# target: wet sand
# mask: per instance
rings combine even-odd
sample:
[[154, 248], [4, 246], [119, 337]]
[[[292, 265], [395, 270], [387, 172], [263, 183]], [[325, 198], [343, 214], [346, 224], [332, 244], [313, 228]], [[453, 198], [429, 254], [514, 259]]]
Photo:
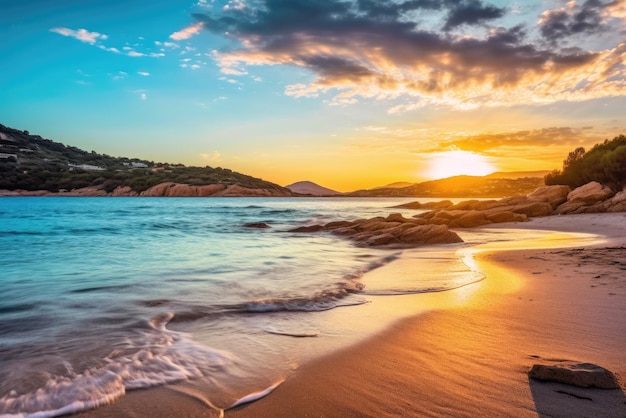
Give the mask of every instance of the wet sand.
[[[540, 218], [528, 223], [497, 226], [501, 229], [510, 228], [541, 229], [591, 233], [608, 237], [602, 242], [559, 237], [547, 245], [566, 248], [527, 249], [514, 250], [515, 244], [486, 246], [474, 255], [479, 270], [487, 276], [485, 280], [453, 291], [407, 297], [421, 299], [428, 310], [416, 316], [395, 322], [384, 331], [358, 344], [302, 365], [269, 395], [257, 401], [225, 411], [225, 417], [287, 417], [476, 416], [564, 417], [579, 416], [626, 417], [626, 247], [626, 214], [600, 214]], [[99, 417], [128, 416], [168, 416], [208, 417], [221, 415], [184, 388], [163, 388], [131, 392], [115, 404], [78, 415]], [[539, 382], [528, 378], [527, 373], [532, 365], [545, 359], [567, 359], [594, 363], [612, 370], [618, 377], [622, 389], [582, 389], [560, 384]], [[402, 264], [392, 263], [376, 272], [392, 276]]]

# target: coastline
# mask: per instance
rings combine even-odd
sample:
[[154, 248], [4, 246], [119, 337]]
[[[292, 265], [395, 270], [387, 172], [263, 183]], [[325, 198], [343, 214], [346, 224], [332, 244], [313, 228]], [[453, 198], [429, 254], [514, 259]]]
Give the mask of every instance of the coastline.
[[[626, 386], [626, 279], [620, 277], [626, 239], [625, 214], [593, 214], [542, 218], [521, 224], [502, 224], [489, 229], [537, 229], [584, 232], [606, 237], [601, 243], [571, 239], [554, 240], [550, 249], [505, 250], [487, 247], [475, 256], [478, 267], [487, 279], [453, 291], [398, 297], [422, 301], [421, 306], [430, 310], [392, 324], [387, 329], [360, 343], [302, 365], [267, 397], [226, 411], [225, 415], [231, 417], [276, 416], [478, 416], [626, 416], [624, 392]], [[210, 408], [182, 387], [172, 386], [130, 392], [115, 404], [77, 415], [92, 417], [133, 416], [171, 416], [173, 412], [187, 416], [219, 416], [219, 412]], [[552, 383], [531, 381], [526, 374], [535, 361], [559, 358], [595, 363], [612, 370], [619, 379], [622, 390], [583, 389]], [[396, 267], [393, 263], [380, 270], [379, 274], [393, 274]]]

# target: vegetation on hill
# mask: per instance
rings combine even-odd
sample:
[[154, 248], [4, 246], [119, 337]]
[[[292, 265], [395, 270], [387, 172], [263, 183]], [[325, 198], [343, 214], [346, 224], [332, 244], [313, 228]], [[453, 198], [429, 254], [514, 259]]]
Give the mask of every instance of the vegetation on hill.
[[418, 183], [407, 187], [386, 187], [367, 190], [361, 190], [347, 194], [347, 196], [370, 197], [452, 197], [498, 197], [528, 194], [543, 184], [543, 179], [539, 177], [526, 177], [514, 179], [502, 178], [494, 178], [475, 176], [455, 176], [449, 178]]
[[138, 193], [162, 182], [172, 182], [184, 184], [199, 185], [215, 184], [236, 185], [253, 189], [287, 190], [273, 183], [218, 167], [187, 167], [181, 164], [157, 163], [136, 158], [114, 157], [93, 151], [89, 152], [46, 139], [38, 135], [32, 135], [27, 131], [21, 131], [0, 125], [0, 189], [13, 190], [47, 190], [51, 192], [77, 189], [85, 187], [100, 187], [110, 193], [119, 186], [129, 186]]
[[555, 170], [545, 177], [545, 185], [567, 185], [574, 189], [592, 181], [596, 181], [609, 187], [616, 192], [622, 190], [626, 184], [626, 136], [621, 135], [612, 139], [596, 145], [587, 153], [582, 146], [569, 153], [563, 164], [562, 170]]

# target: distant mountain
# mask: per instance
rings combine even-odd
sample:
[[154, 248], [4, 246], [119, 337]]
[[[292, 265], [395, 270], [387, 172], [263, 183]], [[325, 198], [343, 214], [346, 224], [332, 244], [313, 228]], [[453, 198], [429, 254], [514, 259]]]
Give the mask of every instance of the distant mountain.
[[411, 186], [415, 184], [416, 183], [406, 182], [396, 182], [381, 186], [380, 186], [373, 189], [392, 188], [403, 188]]
[[313, 182], [309, 181], [301, 181], [285, 186], [285, 187], [295, 193], [306, 195], [319, 196], [331, 196], [340, 195], [341, 193], [337, 191], [321, 186]]
[[501, 197], [528, 194], [545, 183], [542, 177], [499, 178], [472, 176], [455, 176], [449, 178], [413, 184], [407, 187], [392, 187], [361, 190], [345, 194], [346, 196], [361, 197], [446, 197], [450, 198], [459, 197]]
[[548, 170], [541, 170], [537, 171], [527, 171], [505, 172], [495, 172], [483, 177], [487, 178], [508, 179], [514, 179], [532, 177], [544, 178], [544, 177], [551, 172]]
[[136, 158], [116, 157], [86, 151], [19, 130], [0, 125], [0, 190], [11, 191], [62, 193], [77, 195], [109, 195], [190, 196], [293, 196], [291, 191], [276, 184], [219, 167], [187, 167], [181, 164], [157, 163]]

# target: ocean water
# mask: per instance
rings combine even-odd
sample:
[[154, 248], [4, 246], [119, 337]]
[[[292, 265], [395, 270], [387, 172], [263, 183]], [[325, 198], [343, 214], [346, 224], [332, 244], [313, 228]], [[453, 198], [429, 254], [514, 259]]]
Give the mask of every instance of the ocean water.
[[[478, 281], [483, 276], [447, 253], [440, 257], [412, 255], [425, 267], [413, 276], [395, 282], [363, 283], [364, 274], [404, 256], [403, 250], [360, 248], [346, 240], [326, 233], [298, 234], [286, 232], [297, 226], [386, 215], [399, 212], [411, 217], [416, 211], [389, 208], [414, 199], [276, 198], [103, 198], [24, 197], [0, 199], [0, 416], [55, 416], [112, 403], [130, 390], [174, 383], [198, 384], [208, 405], [225, 408], [237, 395], [257, 391], [259, 385], [276, 383], [307, 354], [319, 354], [334, 341], [354, 331], [340, 317], [369, 302], [371, 297], [447, 290]], [[243, 227], [249, 222], [266, 222], [271, 228], [255, 229]]]

